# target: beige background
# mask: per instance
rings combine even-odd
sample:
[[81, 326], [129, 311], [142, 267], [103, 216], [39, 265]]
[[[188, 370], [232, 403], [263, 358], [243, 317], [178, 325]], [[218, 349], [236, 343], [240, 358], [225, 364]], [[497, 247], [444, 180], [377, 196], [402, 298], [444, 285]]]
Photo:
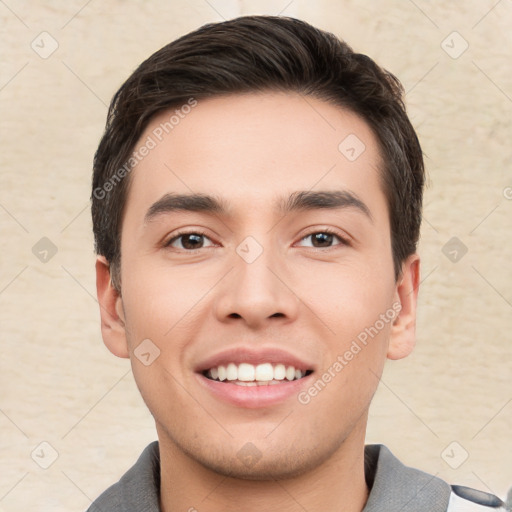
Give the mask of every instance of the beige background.
[[[0, 511], [83, 511], [104, 488], [116, 481], [155, 435], [152, 420], [136, 390], [127, 361], [114, 358], [101, 343], [94, 279], [94, 259], [88, 199], [92, 157], [103, 129], [108, 101], [119, 85], [144, 58], [171, 40], [203, 24], [247, 13], [285, 14], [300, 17], [345, 38], [355, 49], [368, 54], [399, 76], [406, 88], [409, 113], [422, 141], [429, 173], [421, 247], [423, 266], [417, 349], [408, 360], [389, 363], [373, 405], [367, 442], [384, 442], [407, 463], [456, 482], [503, 495], [512, 483], [512, 352], [510, 338], [512, 323], [512, 135], [512, 0], [477, 0], [458, 2], [418, 0], [231, 1], [225, 0], [111, 1], [28, 2], [8, 0], [0, 2], [1, 57], [0, 64], [1, 152], [0, 221], [2, 239], [0, 283], [1, 354], [0, 363]], [[32, 248], [43, 237], [48, 237], [59, 251], [45, 263], [35, 255]], [[442, 249], [455, 236], [469, 249], [459, 262], [451, 262]], [[47, 57], [52, 44], [59, 43], [56, 51]]]

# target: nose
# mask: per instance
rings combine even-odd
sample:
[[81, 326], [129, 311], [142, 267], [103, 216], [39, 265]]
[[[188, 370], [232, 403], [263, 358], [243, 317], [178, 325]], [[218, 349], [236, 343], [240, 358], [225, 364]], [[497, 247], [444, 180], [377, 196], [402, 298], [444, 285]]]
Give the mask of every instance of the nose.
[[263, 327], [270, 322], [292, 322], [297, 316], [300, 301], [293, 291], [293, 283], [283, 261], [279, 261], [279, 257], [272, 255], [270, 249], [264, 249], [260, 256], [253, 261], [237, 254], [233, 255], [234, 268], [222, 282], [219, 288], [214, 308], [217, 319], [222, 322], [243, 322], [249, 327], [255, 329]]

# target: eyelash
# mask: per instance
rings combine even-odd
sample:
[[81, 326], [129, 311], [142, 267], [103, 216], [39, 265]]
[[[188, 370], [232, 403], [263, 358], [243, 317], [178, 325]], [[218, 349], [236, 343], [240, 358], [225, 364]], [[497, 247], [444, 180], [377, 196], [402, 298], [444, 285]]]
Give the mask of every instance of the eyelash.
[[[329, 228], [322, 228], [324, 229], [315, 230], [300, 238], [300, 242], [311, 236], [319, 233], [332, 235], [339, 239], [340, 243], [333, 246], [323, 248], [321, 247], [309, 247], [313, 249], [327, 250], [332, 249], [339, 245], [347, 246], [351, 245], [348, 239], [342, 236], [334, 230]], [[163, 245], [167, 248], [172, 246], [170, 245], [180, 238], [187, 235], [199, 235], [211, 240], [205, 232], [200, 230], [191, 230], [189, 231], [180, 231], [176, 234]], [[190, 253], [203, 249], [207, 248], [209, 247], [202, 247], [197, 249], [179, 249], [179, 250]]]

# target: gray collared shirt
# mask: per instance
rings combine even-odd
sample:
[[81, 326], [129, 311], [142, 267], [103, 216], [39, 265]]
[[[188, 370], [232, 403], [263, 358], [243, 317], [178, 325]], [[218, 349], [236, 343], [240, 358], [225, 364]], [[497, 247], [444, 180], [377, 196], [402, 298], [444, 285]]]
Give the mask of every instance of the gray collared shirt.
[[[404, 465], [383, 445], [366, 445], [365, 450], [365, 474], [370, 493], [365, 507], [362, 512], [453, 512], [469, 510], [474, 511], [490, 511], [490, 508], [461, 500], [453, 495], [450, 485], [436, 477]], [[147, 446], [133, 467], [126, 472], [119, 482], [109, 488], [95, 500], [87, 512], [160, 512], [159, 503], [160, 473], [159, 445], [156, 441]]]

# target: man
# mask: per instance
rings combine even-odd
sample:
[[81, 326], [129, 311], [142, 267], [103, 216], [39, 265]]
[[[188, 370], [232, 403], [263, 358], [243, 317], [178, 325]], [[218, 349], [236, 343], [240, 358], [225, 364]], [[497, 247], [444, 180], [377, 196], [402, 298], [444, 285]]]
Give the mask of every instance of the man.
[[476, 511], [504, 505], [497, 497], [464, 488], [454, 488], [435, 477], [404, 466], [383, 446], [364, 446], [368, 409], [386, 360], [406, 357], [413, 348], [419, 273], [418, 244], [424, 174], [421, 148], [402, 104], [402, 89], [397, 79], [334, 37], [298, 20], [274, 17], [246, 17], [204, 27], [162, 48], [139, 67], [115, 95], [110, 108], [106, 130], [95, 157], [92, 208], [97, 254], [97, 287], [104, 343], [117, 357], [130, 357], [136, 382], [156, 424], [158, 440], [147, 448], [133, 468], [91, 506], [90, 511], [296, 511], [431, 511], [460, 510], [459, 503], [481, 502]]

